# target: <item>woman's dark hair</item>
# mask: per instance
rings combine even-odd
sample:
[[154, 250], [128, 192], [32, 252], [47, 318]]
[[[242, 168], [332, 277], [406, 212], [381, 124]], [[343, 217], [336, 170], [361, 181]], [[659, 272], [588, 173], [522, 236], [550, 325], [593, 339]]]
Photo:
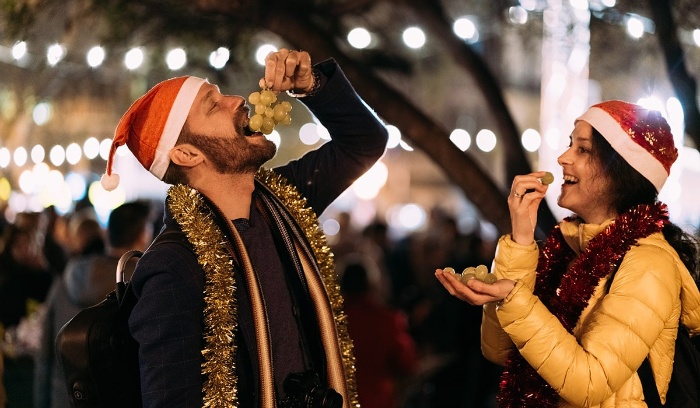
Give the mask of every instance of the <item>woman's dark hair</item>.
[[[592, 146], [601, 167], [610, 180], [611, 185], [610, 192], [612, 198], [611, 203], [618, 214], [622, 214], [631, 208], [641, 204], [652, 204], [656, 203], [658, 196], [656, 189], [652, 183], [633, 168], [612, 147], [606, 139], [594, 128], [592, 138]], [[668, 223], [663, 230], [664, 237], [675, 250], [694, 278], [698, 281], [698, 241], [696, 237], [686, 232], [673, 223]]]

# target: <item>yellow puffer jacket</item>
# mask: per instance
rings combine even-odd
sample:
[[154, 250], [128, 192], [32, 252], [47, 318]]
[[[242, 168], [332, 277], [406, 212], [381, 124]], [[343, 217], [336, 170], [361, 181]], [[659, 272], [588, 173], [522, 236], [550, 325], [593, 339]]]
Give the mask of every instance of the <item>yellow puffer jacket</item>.
[[[638, 241], [626, 254], [607, 293], [606, 284], [609, 277], [600, 281], [571, 335], [533, 293], [539, 252], [536, 243], [528, 246], [516, 244], [508, 235], [500, 238], [492, 270], [498, 277], [517, 280], [516, 286], [502, 303], [485, 305], [482, 323], [482, 352], [487, 359], [503, 365], [514, 344], [526, 360], [560, 394], [562, 407], [645, 407], [642, 386], [636, 371], [648, 354], [661, 400], [665, 401], [672, 369], [676, 335], [679, 319], [693, 335], [700, 334], [700, 294], [692, 278], [675, 251], [664, 238], [662, 233], [656, 233]], [[564, 221], [561, 225], [561, 230], [568, 244], [579, 254], [589, 241], [610, 223], [595, 225]]]

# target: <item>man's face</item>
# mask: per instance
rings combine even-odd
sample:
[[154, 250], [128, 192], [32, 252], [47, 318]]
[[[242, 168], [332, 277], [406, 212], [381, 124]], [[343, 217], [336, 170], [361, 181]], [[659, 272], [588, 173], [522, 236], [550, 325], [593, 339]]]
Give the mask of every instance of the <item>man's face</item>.
[[192, 136], [189, 142], [201, 150], [211, 162], [217, 171], [228, 174], [246, 172], [255, 172], [263, 164], [272, 158], [276, 152], [276, 146], [261, 133], [253, 133], [247, 130], [249, 110], [243, 97], [222, 95], [217, 86], [205, 82], [200, 89], [194, 101], [187, 118], [187, 126]]

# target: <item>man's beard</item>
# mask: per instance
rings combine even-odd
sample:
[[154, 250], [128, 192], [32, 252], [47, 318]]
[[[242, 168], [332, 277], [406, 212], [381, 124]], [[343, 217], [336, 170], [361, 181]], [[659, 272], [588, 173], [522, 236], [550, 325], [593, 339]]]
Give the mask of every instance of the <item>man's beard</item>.
[[261, 144], [254, 144], [248, 143], [246, 139], [242, 137], [229, 138], [206, 136], [200, 135], [195, 138], [197, 147], [204, 153], [218, 172], [225, 174], [254, 173], [266, 162], [273, 158], [276, 152], [276, 147], [274, 143], [265, 139]]

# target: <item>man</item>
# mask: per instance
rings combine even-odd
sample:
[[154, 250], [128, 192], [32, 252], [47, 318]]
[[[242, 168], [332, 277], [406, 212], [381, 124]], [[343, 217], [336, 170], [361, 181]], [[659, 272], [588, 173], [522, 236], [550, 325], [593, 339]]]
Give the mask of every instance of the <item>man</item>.
[[126, 252], [133, 249], [144, 251], [153, 238], [152, 210], [147, 202], [134, 201], [123, 204], [113, 210], [109, 216], [107, 228], [107, 246], [105, 254], [92, 254], [77, 256], [68, 262], [62, 275], [55, 278], [44, 305], [45, 315], [42, 328], [41, 346], [36, 358], [34, 377], [35, 408], [71, 408], [70, 399], [66, 388], [64, 375], [57, 360], [54, 342], [60, 329], [82, 309], [96, 304], [105, 299], [107, 294], [115, 289], [116, 285], [115, 273], [119, 259]]
[[216, 86], [196, 77], [175, 78], [160, 83], [133, 104], [118, 124], [103, 184], [108, 189], [119, 183], [111, 169], [114, 150], [125, 143], [145, 168], [169, 185], [163, 228], [182, 231], [192, 251], [176, 243], [159, 244], [141, 258], [131, 282], [138, 301], [129, 320], [130, 329], [138, 344], [144, 407], [240, 406], [245, 407], [293, 406], [307, 397], [318, 401], [320, 406], [330, 406], [341, 397], [345, 408], [357, 402], [354, 378], [354, 360], [330, 253], [315, 217], [383, 155], [388, 137], [385, 127], [360, 99], [336, 63], [331, 60], [312, 66], [309, 53], [282, 49], [266, 57], [264, 80], [266, 87], [276, 92], [290, 91], [311, 110], [332, 135], [332, 141], [294, 161], [270, 171], [260, 167], [275, 155], [275, 145], [247, 128], [249, 111], [242, 97], [222, 95]]

